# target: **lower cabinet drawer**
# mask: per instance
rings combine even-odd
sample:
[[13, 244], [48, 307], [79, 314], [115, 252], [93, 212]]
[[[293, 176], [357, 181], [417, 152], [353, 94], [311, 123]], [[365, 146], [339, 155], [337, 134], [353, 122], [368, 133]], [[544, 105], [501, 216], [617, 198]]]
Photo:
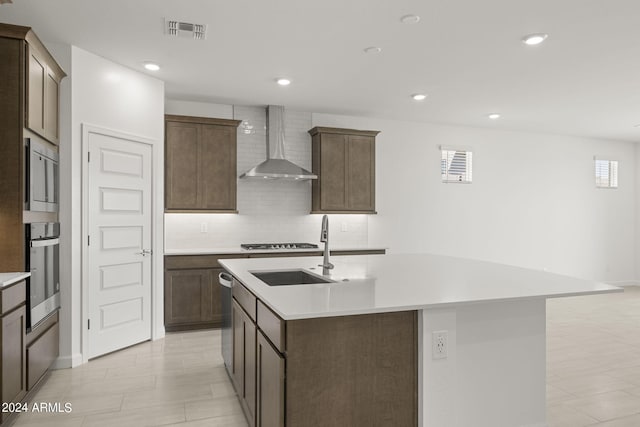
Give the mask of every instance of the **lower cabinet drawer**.
[[258, 300], [257, 305], [257, 325], [271, 342], [277, 350], [284, 354], [285, 351], [285, 322], [269, 309], [262, 301]]
[[27, 361], [27, 389], [30, 391], [56, 359], [59, 354], [59, 328], [58, 323], [56, 323], [27, 347], [26, 353]]

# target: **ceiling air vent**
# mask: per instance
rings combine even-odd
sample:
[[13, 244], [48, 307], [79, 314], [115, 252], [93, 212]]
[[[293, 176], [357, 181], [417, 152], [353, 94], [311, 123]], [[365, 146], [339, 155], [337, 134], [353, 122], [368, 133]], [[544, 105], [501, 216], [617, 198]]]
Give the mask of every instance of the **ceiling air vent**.
[[173, 20], [165, 19], [165, 30], [167, 35], [175, 37], [190, 38], [201, 40], [206, 39], [206, 35], [207, 25], [201, 24], [196, 24], [184, 22]]

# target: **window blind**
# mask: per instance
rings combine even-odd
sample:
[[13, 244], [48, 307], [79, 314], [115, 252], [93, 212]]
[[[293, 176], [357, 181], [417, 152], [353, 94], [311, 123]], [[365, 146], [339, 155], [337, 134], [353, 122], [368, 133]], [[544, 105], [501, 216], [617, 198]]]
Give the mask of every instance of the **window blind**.
[[442, 182], [451, 183], [472, 183], [472, 152], [468, 150], [455, 149], [441, 147], [441, 166]]
[[618, 161], [601, 159], [595, 158], [595, 177], [596, 187], [603, 188], [618, 188]]

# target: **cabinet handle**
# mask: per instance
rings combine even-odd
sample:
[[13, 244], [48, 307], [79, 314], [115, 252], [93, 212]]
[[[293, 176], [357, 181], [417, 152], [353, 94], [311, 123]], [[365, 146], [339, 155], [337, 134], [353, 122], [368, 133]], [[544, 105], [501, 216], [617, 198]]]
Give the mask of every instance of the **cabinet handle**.
[[141, 256], [152, 255], [153, 253], [154, 252], [150, 249], [142, 249], [142, 251], [137, 253], [138, 254], [143, 255]]

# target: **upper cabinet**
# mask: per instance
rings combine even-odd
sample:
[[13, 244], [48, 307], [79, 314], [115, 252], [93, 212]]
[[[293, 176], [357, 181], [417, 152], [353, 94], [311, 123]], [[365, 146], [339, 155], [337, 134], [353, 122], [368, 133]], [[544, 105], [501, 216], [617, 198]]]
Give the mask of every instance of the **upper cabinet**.
[[59, 85], [63, 75], [61, 70], [52, 58], [37, 45], [27, 44], [27, 81], [26, 90], [27, 94], [26, 115], [26, 126], [36, 133], [55, 144], [59, 144]]
[[237, 171], [237, 127], [241, 121], [222, 119], [166, 115], [165, 148], [165, 212], [237, 212], [236, 201]]
[[375, 213], [375, 138], [379, 131], [369, 131], [350, 129], [319, 127], [315, 127], [309, 131], [312, 137], [312, 163], [313, 173], [318, 174], [318, 179], [312, 182], [312, 213]]
[[[54, 144], [59, 144], [59, 86], [61, 81], [66, 75], [42, 43], [30, 28], [7, 24], [0, 24], [0, 33], [3, 62], [7, 59], [4, 64], [3, 74], [11, 74], [14, 69], [21, 76], [16, 80], [9, 80], [4, 82], [19, 88], [19, 98], [5, 100], [12, 105], [24, 105], [20, 122], [25, 127]], [[16, 58], [13, 54], [16, 48], [21, 54]]]

